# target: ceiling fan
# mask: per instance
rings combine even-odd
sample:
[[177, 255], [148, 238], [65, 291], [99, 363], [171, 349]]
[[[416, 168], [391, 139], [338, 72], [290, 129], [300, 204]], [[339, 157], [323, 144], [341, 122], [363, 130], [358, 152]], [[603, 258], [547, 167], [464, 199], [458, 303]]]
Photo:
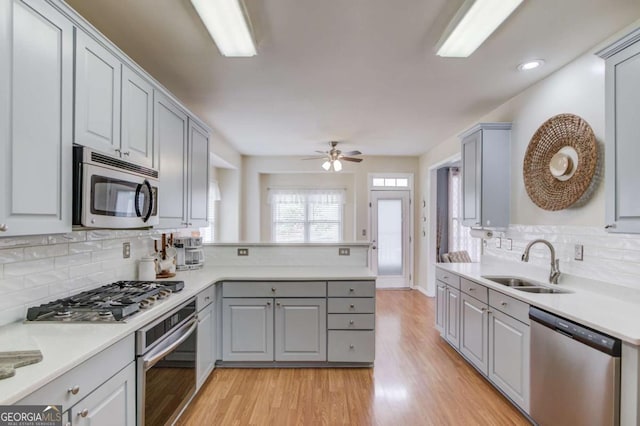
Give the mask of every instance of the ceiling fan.
[[343, 152], [336, 148], [338, 142], [336, 141], [329, 142], [331, 149], [328, 151], [315, 151], [318, 153], [323, 155], [313, 157], [303, 158], [303, 160], [310, 160], [323, 159], [326, 161], [322, 164], [322, 168], [327, 171], [332, 169], [337, 172], [342, 170], [342, 161], [360, 162], [364, 159], [360, 158], [355, 158], [351, 156], [363, 155], [360, 151], [354, 150], [356, 151]]

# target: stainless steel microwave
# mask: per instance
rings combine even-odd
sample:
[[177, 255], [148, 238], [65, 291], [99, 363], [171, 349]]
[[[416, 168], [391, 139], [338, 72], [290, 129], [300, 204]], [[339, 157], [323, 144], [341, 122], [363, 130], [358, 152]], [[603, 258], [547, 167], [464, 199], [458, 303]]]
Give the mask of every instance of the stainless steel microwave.
[[158, 170], [142, 166], [81, 146], [74, 146], [73, 155], [73, 224], [84, 227], [121, 229], [150, 227], [158, 224]]

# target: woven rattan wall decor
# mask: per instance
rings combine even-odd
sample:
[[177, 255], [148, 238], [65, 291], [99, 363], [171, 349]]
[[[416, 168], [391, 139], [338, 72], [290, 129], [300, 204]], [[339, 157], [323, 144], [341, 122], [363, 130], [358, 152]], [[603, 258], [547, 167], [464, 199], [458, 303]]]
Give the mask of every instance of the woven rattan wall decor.
[[571, 114], [560, 114], [549, 119], [540, 126], [531, 139], [524, 157], [523, 174], [526, 191], [533, 202], [542, 209], [553, 211], [564, 209], [569, 207], [578, 201], [589, 187], [595, 173], [598, 162], [598, 151], [596, 139], [592, 129], [587, 122], [578, 116]]

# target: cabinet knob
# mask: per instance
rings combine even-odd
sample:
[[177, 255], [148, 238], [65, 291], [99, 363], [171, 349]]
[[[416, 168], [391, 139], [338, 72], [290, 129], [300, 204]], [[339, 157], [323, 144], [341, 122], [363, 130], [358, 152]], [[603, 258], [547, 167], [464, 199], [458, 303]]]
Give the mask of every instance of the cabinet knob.
[[481, 310], [482, 312], [486, 312], [487, 310], [487, 308], [486, 307], [482, 307]]
[[352, 344], [350, 344], [349, 348], [352, 349], [354, 349], [356, 347]]
[[84, 418], [88, 416], [89, 412], [90, 411], [86, 408], [79, 412], [78, 411], [78, 416], [80, 416]]
[[470, 289], [469, 287], [469, 291], [475, 291], [475, 288], [471, 287]]
[[353, 309], [355, 306], [354, 304], [350, 304], [349, 307]]
[[271, 290], [272, 292], [276, 292], [276, 288], [274, 287], [272, 287]]
[[603, 228], [607, 229], [611, 229], [616, 228], [616, 225], [614, 224], [608, 224]]
[[350, 288], [349, 290], [350, 292], [354, 292], [354, 288]]
[[75, 395], [79, 393], [80, 387], [77, 385], [75, 385], [67, 390], [67, 392], [72, 394]]
[[269, 301], [265, 304], [267, 304], [267, 306], [271, 306], [271, 301]]
[[205, 299], [205, 301], [209, 301], [210, 300], [210, 296], [206, 296]]
[[121, 150], [119, 148], [115, 148], [114, 150], [117, 154], [121, 154]]
[[351, 319], [349, 322], [350, 325], [353, 325], [354, 323], [353, 319], [352, 321]]
[[123, 155], [128, 157], [130, 154], [130, 153], [131, 152], [127, 151], [122, 153]]
[[282, 303], [278, 302], [277, 301], [276, 306], [280, 307], [282, 305], [280, 304]]
[[8, 229], [8, 225], [6, 224], [0, 224], [0, 232], [6, 232]]
[[503, 301], [501, 302], [501, 306], [506, 306], [507, 304], [507, 302]]

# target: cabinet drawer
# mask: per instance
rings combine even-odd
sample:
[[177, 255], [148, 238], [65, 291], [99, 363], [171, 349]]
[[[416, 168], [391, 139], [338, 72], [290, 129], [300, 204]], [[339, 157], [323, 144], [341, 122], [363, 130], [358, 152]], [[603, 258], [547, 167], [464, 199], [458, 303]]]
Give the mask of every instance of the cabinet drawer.
[[529, 319], [528, 315], [529, 311], [529, 304], [491, 289], [489, 292], [489, 304], [494, 308], [526, 324], [529, 324]]
[[475, 298], [484, 303], [488, 303], [488, 289], [484, 286], [464, 278], [460, 278], [460, 283], [461, 291]]
[[330, 298], [328, 301], [328, 313], [375, 313], [375, 299], [371, 298]]
[[338, 330], [342, 329], [347, 330], [351, 329], [356, 330], [373, 330], [375, 327], [375, 314], [328, 314], [328, 329]]
[[[63, 412], [84, 398], [95, 389], [116, 374], [135, 359], [134, 336], [130, 335], [111, 346], [59, 377], [55, 379], [31, 394], [16, 403], [22, 405], [63, 405]], [[70, 390], [78, 386], [78, 390], [75, 395]]]
[[285, 282], [223, 282], [223, 297], [250, 297], [254, 298], [269, 297], [294, 297], [298, 298], [311, 297], [326, 297], [326, 282], [322, 281], [289, 281]]
[[208, 305], [213, 302], [215, 293], [215, 285], [211, 285], [206, 289], [200, 292], [196, 297], [196, 308], [197, 312], [199, 312]]
[[374, 361], [375, 353], [375, 331], [354, 331], [332, 330], [328, 332], [328, 362], [366, 362], [370, 363]]
[[328, 297], [375, 297], [375, 281], [329, 281], [327, 284], [327, 289]]
[[439, 269], [441, 268], [436, 268], [436, 276], [437, 280], [441, 281], [455, 288], [460, 289], [460, 277], [457, 275], [445, 270]]

